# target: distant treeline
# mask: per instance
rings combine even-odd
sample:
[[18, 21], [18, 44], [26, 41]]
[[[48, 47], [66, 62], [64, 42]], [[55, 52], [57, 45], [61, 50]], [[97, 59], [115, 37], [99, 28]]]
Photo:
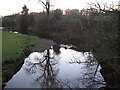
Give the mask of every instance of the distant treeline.
[[[81, 47], [84, 47], [85, 50], [93, 50], [97, 51], [96, 49], [104, 47], [107, 47], [108, 51], [104, 51], [98, 50], [98, 52], [103, 53], [103, 57], [104, 57], [104, 53], [106, 57], [106, 53], [110, 56], [114, 54], [111, 51], [117, 51], [118, 45], [117, 47], [118, 35], [118, 15], [119, 11], [117, 10], [111, 11], [107, 10], [103, 11], [103, 10], [99, 11], [99, 13], [97, 9], [91, 9], [93, 8], [90, 9], [84, 9], [80, 11], [75, 9], [71, 10], [66, 10], [66, 12], [63, 16], [63, 11], [59, 9], [57, 9], [53, 11], [51, 11], [49, 17], [48, 17], [47, 13], [43, 12], [39, 13], [33, 13], [25, 15], [25, 16], [18, 14], [3, 17], [2, 22], [3, 27], [8, 27], [5, 29], [21, 32], [22, 34], [22, 31], [25, 25], [27, 25], [27, 33], [29, 34], [36, 35], [40, 37], [48, 38], [53, 39], [56, 41], [58, 41], [64, 43], [72, 43]], [[114, 53], [115, 54], [117, 54], [118, 53]]]

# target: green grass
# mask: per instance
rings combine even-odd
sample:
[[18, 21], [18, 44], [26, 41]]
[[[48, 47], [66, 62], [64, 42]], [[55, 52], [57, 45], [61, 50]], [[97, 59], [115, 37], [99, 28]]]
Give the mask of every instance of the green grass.
[[17, 59], [18, 57], [18, 59], [25, 53], [23, 51], [25, 50], [27, 46], [30, 46], [36, 42], [37, 42], [36, 39], [38, 37], [26, 35], [18, 33], [9, 32], [5, 31], [3, 31], [2, 34], [2, 59], [3, 63], [6, 61], [12, 61]]

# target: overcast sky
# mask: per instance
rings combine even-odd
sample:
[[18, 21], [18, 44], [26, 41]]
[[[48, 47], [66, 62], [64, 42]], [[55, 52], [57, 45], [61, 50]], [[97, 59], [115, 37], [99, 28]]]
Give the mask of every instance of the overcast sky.
[[[29, 12], [39, 12], [43, 10], [43, 8], [42, 4], [37, 1], [39, 0], [0, 0], [0, 15], [4, 15], [2, 16], [6, 15], [21, 12], [22, 10], [23, 5], [24, 5], [26, 4], [29, 9]], [[113, 2], [115, 5], [119, 3], [117, 2], [120, 1], [120, 0], [49, 0], [51, 1], [51, 5], [53, 5], [55, 6], [50, 9], [54, 9], [59, 8], [64, 10], [67, 9], [79, 9], [86, 8], [88, 5], [85, 3], [96, 2], [98, 1], [100, 4], [108, 3], [109, 4]], [[44, 2], [47, 0], [43, 0]]]

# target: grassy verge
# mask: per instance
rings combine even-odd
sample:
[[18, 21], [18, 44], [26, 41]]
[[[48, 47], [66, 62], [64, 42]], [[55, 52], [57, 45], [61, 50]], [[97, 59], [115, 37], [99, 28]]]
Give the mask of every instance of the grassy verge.
[[8, 62], [15, 60], [19, 58], [23, 55], [26, 48], [31, 48], [31, 47], [35, 41], [37, 37], [33, 36], [30, 36], [17, 33], [9, 32], [3, 32], [2, 35], [3, 35], [2, 40], [3, 47], [2, 48], [2, 57], [3, 63], [7, 61]]
[[4, 31], [3, 33], [2, 31], [2, 66], [3, 64], [2, 71], [2, 83], [4, 83], [9, 80], [16, 71], [16, 67], [19, 68], [18, 66], [20, 63], [20, 62], [24, 60], [23, 57], [25, 56], [25, 52], [31, 50], [33, 47], [36, 42], [37, 44], [37, 37], [28, 35], [24, 35], [19, 33], [8, 32]]

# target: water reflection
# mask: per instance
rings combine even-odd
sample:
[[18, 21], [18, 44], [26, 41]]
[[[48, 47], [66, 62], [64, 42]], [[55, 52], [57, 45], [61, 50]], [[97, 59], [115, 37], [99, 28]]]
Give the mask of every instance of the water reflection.
[[57, 79], [56, 77], [58, 73], [59, 69], [56, 67], [56, 63], [57, 65], [58, 63], [59, 58], [54, 57], [56, 56], [50, 55], [52, 54], [51, 50], [46, 50], [42, 56], [41, 58], [35, 57], [38, 62], [33, 62], [35, 63], [31, 62], [27, 62], [25, 67], [24, 67], [27, 72], [33, 74], [33, 73], [36, 74], [34, 73], [38, 74], [37, 66], [39, 70], [40, 68], [40, 72], [39, 74], [34, 80], [34, 84], [40, 85], [38, 84], [42, 85], [39, 87], [48, 88], [52, 88], [60, 86], [57, 84], [59, 84]]
[[104, 86], [105, 83], [99, 71], [100, 69], [100, 67], [95, 60], [95, 59], [91, 52], [79, 52], [71, 49], [67, 49], [63, 47], [62, 48], [59, 46], [53, 46], [51, 49], [47, 50], [46, 50], [42, 53], [35, 52], [29, 55], [30, 56], [26, 58], [22, 67], [20, 71], [15, 75], [13, 77], [7, 84], [8, 85], [4, 88], [41, 88], [99, 88], [103, 86]]

